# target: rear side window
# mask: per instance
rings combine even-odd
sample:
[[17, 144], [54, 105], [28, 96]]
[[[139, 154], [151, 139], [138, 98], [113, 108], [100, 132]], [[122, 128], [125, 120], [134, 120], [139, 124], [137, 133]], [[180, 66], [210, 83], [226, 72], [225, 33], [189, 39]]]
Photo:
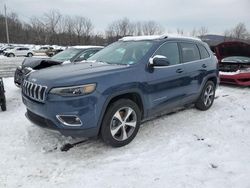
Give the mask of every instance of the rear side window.
[[198, 47], [200, 51], [201, 59], [209, 58], [210, 56], [207, 50], [204, 46], [199, 44]]
[[155, 53], [154, 55], [161, 55], [167, 57], [170, 63], [170, 65], [175, 65], [180, 63], [180, 60], [178, 47], [177, 43], [172, 43], [172, 42], [170, 43], [166, 43], [161, 46]]
[[200, 56], [198, 48], [196, 44], [190, 43], [180, 43], [181, 49], [182, 51], [183, 63], [199, 60], [200, 58]]

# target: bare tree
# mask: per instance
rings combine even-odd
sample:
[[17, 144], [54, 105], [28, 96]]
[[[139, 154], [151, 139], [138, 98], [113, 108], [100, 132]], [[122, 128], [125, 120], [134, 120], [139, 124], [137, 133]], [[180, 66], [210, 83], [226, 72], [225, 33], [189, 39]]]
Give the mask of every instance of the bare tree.
[[198, 30], [198, 34], [201, 39], [203, 39], [203, 38], [208, 32], [208, 28], [204, 26], [200, 27], [200, 29]]
[[32, 17], [30, 20], [31, 27], [34, 32], [34, 39], [33, 39], [35, 43], [39, 43], [41, 44], [45, 42], [44, 39], [45, 41], [45, 33], [46, 33], [45, 29], [45, 25], [40, 19], [36, 17]]
[[56, 10], [50, 10], [49, 12], [44, 14], [44, 17], [45, 23], [47, 27], [47, 29], [53, 33], [56, 33], [58, 25], [62, 16], [60, 12]]
[[112, 42], [124, 36], [133, 35], [133, 34], [135, 30], [135, 26], [134, 24], [130, 22], [128, 18], [122, 18], [124, 19], [117, 20], [111, 23], [108, 27], [106, 31], [106, 35], [108, 39], [108, 42]]
[[74, 18], [74, 30], [78, 37], [83, 36], [90, 36], [93, 29], [93, 25], [90, 19], [84, 17], [78, 16]]
[[197, 33], [196, 27], [195, 29], [194, 27], [190, 34], [192, 37], [197, 37], [198, 34]]
[[225, 30], [223, 36], [224, 34], [224, 41], [232, 40], [233, 37], [232, 32], [231, 30]]
[[184, 35], [184, 30], [179, 28], [176, 29], [178, 35]]
[[136, 22], [134, 25], [134, 34], [138, 36], [141, 36], [143, 34], [142, 27], [142, 23], [140, 22]]
[[162, 34], [164, 31], [163, 27], [154, 21], [145, 21], [147, 22], [143, 22], [142, 25], [143, 34], [146, 35]]
[[248, 33], [246, 27], [244, 23], [239, 23], [235, 26], [236, 27], [232, 29], [232, 36], [237, 39], [245, 39], [247, 37]]

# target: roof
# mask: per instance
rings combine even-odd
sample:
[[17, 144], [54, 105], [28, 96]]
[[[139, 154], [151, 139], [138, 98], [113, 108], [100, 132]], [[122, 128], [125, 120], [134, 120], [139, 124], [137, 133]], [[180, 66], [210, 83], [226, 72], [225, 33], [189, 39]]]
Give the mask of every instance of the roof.
[[105, 48], [102, 46], [94, 46], [87, 45], [83, 46], [72, 46], [69, 48], [83, 49], [97, 48]]
[[136, 41], [149, 40], [153, 40], [170, 39], [189, 39], [193, 40], [202, 41], [198, 38], [192, 37], [188, 37], [179, 35], [163, 34], [165, 35], [156, 35], [140, 36], [132, 36], [124, 37], [118, 40], [121, 41]]

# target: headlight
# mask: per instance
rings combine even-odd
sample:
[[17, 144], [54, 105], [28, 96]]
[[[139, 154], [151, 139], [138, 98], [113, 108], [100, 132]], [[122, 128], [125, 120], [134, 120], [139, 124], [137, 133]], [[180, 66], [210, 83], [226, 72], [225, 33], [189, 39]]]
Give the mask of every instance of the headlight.
[[53, 94], [64, 96], [79, 96], [89, 94], [95, 91], [96, 87], [96, 84], [88, 84], [86, 85], [75, 86], [67, 87], [54, 88], [50, 90], [50, 93]]

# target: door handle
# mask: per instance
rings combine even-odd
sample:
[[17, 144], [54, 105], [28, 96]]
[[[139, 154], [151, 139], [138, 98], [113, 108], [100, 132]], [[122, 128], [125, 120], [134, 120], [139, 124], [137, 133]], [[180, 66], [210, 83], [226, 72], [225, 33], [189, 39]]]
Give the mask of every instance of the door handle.
[[177, 69], [176, 72], [177, 73], [182, 73], [183, 71], [183, 69], [179, 68], [181, 69]]
[[204, 64], [203, 63], [202, 68], [206, 68], [207, 66], [208, 65]]

